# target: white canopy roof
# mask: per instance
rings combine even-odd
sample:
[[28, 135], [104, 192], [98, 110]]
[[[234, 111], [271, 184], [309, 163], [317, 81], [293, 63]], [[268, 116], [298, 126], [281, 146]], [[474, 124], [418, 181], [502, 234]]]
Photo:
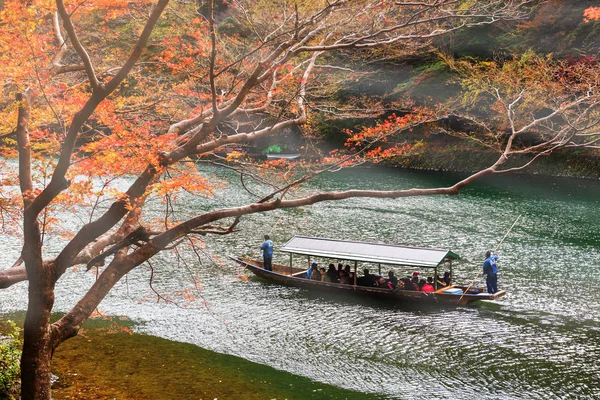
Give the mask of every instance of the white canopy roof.
[[460, 258], [458, 255], [448, 250], [425, 248], [410, 247], [377, 243], [354, 241], [335, 240], [300, 236], [295, 236], [279, 249], [285, 252], [342, 260], [346, 260], [419, 267], [430, 267], [435, 268], [443, 262]]

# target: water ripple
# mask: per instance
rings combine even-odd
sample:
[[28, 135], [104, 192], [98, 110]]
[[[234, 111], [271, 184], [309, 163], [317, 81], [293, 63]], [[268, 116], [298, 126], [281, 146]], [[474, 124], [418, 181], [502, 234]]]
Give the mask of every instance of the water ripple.
[[[600, 397], [600, 291], [600, 207], [598, 182], [550, 180], [537, 181], [519, 177], [477, 183], [457, 196], [384, 200], [358, 199], [247, 217], [238, 225], [247, 236], [237, 235], [211, 238], [201, 265], [192, 254], [187, 261], [201, 287], [195, 302], [185, 306], [158, 301], [147, 285], [149, 270], [142, 268], [134, 271], [108, 295], [99, 308], [112, 315], [125, 315], [138, 322], [139, 331], [201, 346], [302, 375], [315, 380], [390, 399], [590, 399]], [[269, 284], [259, 279], [239, 280], [240, 268], [225, 258], [228, 254], [256, 256], [262, 234], [269, 232], [276, 242], [275, 262], [288, 263], [289, 257], [276, 249], [294, 234], [372, 241], [451, 249], [464, 257], [455, 267], [455, 280], [469, 283], [481, 269], [482, 249], [495, 248], [518, 214], [523, 216], [500, 248], [500, 286], [509, 293], [499, 301], [466, 308], [438, 310], [388, 306], [368, 301], [352, 301]], [[432, 187], [453, 181], [454, 177], [385, 170], [352, 171], [352, 175], [325, 176], [312, 187], [344, 190], [354, 187], [358, 180], [378, 189]], [[179, 212], [238, 205], [250, 199], [231, 172], [205, 166], [206, 172], [231, 181], [228, 191], [209, 199], [191, 199]], [[153, 261], [155, 268], [155, 289], [167, 294], [192, 286], [190, 272], [165, 254]], [[67, 311], [95, 279], [91, 274], [81, 271], [65, 275], [57, 287], [56, 311]], [[26, 307], [26, 283], [0, 292], [0, 312], [5, 313]], [[3, 264], [8, 265], [18, 256], [18, 241], [0, 236]], [[55, 252], [61, 243], [49, 243], [49, 253]], [[411, 272], [397, 269], [398, 275]]]

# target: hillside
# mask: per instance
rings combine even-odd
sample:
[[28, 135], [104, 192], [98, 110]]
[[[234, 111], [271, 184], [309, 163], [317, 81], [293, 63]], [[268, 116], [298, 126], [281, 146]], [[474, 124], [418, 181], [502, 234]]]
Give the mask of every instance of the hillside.
[[[431, 50], [419, 58], [396, 59], [368, 65], [369, 74], [347, 88], [345, 93], [349, 96], [368, 95], [386, 102], [391, 108], [379, 117], [384, 118], [392, 112], [403, 112], [393, 109], [395, 102], [409, 98], [416, 104], [423, 105], [449, 102], [460, 93], [461, 87], [457, 80], [457, 74], [439, 54], [458, 60], [467, 59], [481, 62], [501, 62], [514, 59], [529, 51], [569, 63], [596, 63], [600, 47], [600, 21], [585, 22], [583, 17], [585, 9], [590, 6], [590, 1], [578, 0], [568, 2], [551, 0], [532, 11], [531, 19], [523, 23], [501, 24], [473, 28], [439, 40]], [[400, 139], [412, 144], [412, 150], [389, 161], [391, 165], [408, 168], [457, 171], [473, 171], [489, 166], [497, 157], [497, 153], [475, 142], [446, 135], [439, 126], [430, 126], [416, 134], [404, 134]], [[589, 150], [563, 150], [536, 162], [527, 172], [535, 174], [600, 178], [600, 152]], [[375, 125], [377, 119], [362, 118], [352, 119], [322, 118], [319, 127], [330, 150], [343, 144], [343, 132], [351, 127]], [[461, 121], [453, 121], [453, 129], [460, 131], [469, 128], [461, 125]]]

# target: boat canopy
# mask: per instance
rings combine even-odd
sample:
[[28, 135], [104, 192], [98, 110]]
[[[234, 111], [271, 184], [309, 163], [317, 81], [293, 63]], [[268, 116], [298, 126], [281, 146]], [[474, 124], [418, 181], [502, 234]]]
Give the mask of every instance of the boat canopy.
[[412, 247], [355, 241], [336, 240], [299, 236], [295, 236], [279, 249], [285, 252], [341, 260], [369, 262], [384, 264], [435, 268], [444, 262], [459, 259], [459, 255], [448, 250]]

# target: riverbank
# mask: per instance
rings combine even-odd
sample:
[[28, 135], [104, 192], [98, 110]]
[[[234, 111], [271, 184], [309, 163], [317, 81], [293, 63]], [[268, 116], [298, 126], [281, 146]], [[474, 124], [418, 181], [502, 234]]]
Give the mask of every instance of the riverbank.
[[[441, 134], [425, 136], [413, 134], [407, 134], [402, 137], [411, 148], [399, 155], [386, 160], [378, 164], [393, 168], [399, 168], [411, 170], [437, 171], [470, 174], [489, 167], [497, 161], [501, 154], [501, 150], [487, 147], [474, 140], [463, 139]], [[594, 149], [563, 149], [553, 153], [549, 156], [541, 157], [532, 164], [518, 173], [527, 175], [556, 177], [565, 178], [600, 179], [600, 152]], [[531, 154], [512, 156], [503, 166], [503, 170], [524, 165], [531, 161]], [[266, 158], [258, 153], [258, 149], [249, 149], [249, 156], [253, 158]], [[305, 161], [311, 161], [311, 156], [303, 155]]]
[[328, 385], [229, 355], [220, 354], [192, 345], [141, 334], [130, 333], [124, 324], [111, 324], [107, 327], [106, 321], [88, 321], [80, 334], [64, 343], [54, 352], [52, 373], [60, 379], [53, 385], [52, 396], [54, 400], [115, 399], [124, 400], [231, 399], [346, 399], [353, 400], [378, 398], [373, 396]]
[[[440, 171], [464, 173], [472, 173], [488, 167], [498, 160], [499, 153], [481, 145], [474, 141], [464, 140], [445, 135], [423, 139], [416, 138], [407, 138], [411, 144], [411, 150], [391, 160], [387, 166], [429, 171]], [[577, 150], [564, 150], [558, 151], [547, 157], [541, 157], [530, 166], [519, 172], [528, 175], [562, 177], [569, 177], [589, 179], [600, 179], [600, 154], [596, 151], [588, 149], [579, 149]], [[503, 168], [508, 168], [525, 164], [532, 159], [530, 155], [512, 157]]]
[[[114, 400], [131, 400], [246, 399], [250, 400], [269, 399], [340, 399], [357, 400], [382, 398], [377, 396], [344, 389], [278, 370], [237, 357], [213, 352], [191, 344], [172, 341], [153, 336], [131, 332], [131, 322], [127, 320], [95, 319], [86, 322], [79, 335], [63, 343], [55, 352], [52, 364], [52, 373], [59, 379], [52, 385], [52, 399], [57, 400]], [[23, 313], [9, 316], [22, 325]], [[1, 324], [0, 332], [9, 328]]]

